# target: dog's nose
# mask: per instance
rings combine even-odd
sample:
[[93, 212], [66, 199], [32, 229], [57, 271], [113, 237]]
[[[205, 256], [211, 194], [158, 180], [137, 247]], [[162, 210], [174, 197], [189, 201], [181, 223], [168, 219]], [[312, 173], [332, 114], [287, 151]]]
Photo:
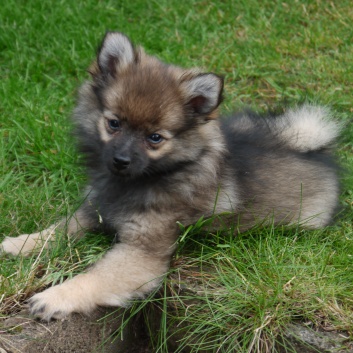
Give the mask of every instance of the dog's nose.
[[116, 156], [112, 159], [114, 159], [114, 166], [118, 169], [122, 170], [128, 168], [131, 162], [131, 158], [129, 156], [119, 155], [120, 156]]

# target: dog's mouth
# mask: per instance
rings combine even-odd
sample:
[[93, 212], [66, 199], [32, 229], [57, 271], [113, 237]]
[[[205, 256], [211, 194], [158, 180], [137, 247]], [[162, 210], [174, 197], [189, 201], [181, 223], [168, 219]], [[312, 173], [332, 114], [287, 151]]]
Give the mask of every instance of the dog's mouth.
[[108, 168], [111, 173], [112, 174], [116, 176], [122, 177], [125, 178], [133, 178], [133, 174], [131, 168], [127, 168], [121, 169], [117, 168], [113, 165], [110, 165]]

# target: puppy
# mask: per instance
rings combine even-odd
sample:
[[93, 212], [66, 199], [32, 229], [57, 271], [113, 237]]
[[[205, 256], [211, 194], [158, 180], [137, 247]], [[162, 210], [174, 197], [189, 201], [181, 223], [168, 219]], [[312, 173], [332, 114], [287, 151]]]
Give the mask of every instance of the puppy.
[[302, 226], [309, 228], [323, 227], [331, 222], [338, 202], [339, 186], [335, 164], [329, 149], [339, 132], [339, 128], [325, 108], [306, 105], [277, 116], [259, 116], [252, 112], [246, 112], [220, 120], [216, 111], [222, 98], [223, 79], [215, 74], [168, 65], [145, 53], [142, 48], [134, 46], [124, 34], [110, 31], [104, 38], [95, 61], [90, 68], [91, 79], [81, 87], [77, 106], [73, 114], [79, 146], [85, 158], [89, 180], [82, 206], [72, 217], [37, 233], [22, 235], [16, 238], [6, 238], [2, 244], [3, 251], [12, 254], [28, 254], [49, 242], [58, 228], [66, 229], [69, 235], [81, 236], [89, 229], [116, 235], [118, 241], [106, 255], [86, 272], [33, 296], [30, 302], [30, 311], [36, 316], [45, 320], [64, 317], [73, 312], [88, 313], [97, 306], [126, 306], [131, 299], [141, 297], [158, 286], [162, 277], [166, 274], [178, 235], [178, 221], [185, 225], [194, 223], [202, 216], [208, 217], [223, 213], [232, 214], [240, 229], [246, 229], [259, 222]]

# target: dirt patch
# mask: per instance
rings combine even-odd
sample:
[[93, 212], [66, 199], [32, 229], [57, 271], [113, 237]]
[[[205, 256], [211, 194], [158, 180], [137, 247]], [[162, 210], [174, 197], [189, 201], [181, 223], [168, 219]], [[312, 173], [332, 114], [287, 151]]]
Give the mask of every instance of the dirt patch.
[[25, 311], [0, 323], [0, 347], [4, 352], [0, 350], [1, 353], [38, 353], [42, 352], [49, 353], [86, 353], [90, 352], [119, 353], [131, 352], [138, 353], [147, 352], [142, 350], [141, 344], [146, 345], [144, 341], [145, 337], [143, 328], [139, 323], [137, 318], [133, 320], [124, 328], [123, 335], [117, 336], [116, 333], [121, 324], [121, 315], [124, 309], [99, 309], [93, 313], [90, 317], [75, 314], [64, 320], [53, 321], [48, 323], [44, 323], [33, 319]]

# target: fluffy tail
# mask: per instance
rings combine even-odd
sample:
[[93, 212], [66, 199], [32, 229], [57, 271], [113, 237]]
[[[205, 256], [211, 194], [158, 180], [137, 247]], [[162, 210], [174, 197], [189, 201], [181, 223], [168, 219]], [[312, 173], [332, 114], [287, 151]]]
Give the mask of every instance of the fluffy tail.
[[279, 139], [290, 148], [297, 150], [301, 152], [306, 152], [318, 150], [328, 146], [334, 142], [334, 141], [340, 133], [341, 127], [337, 122], [333, 120], [329, 109], [324, 107], [311, 105], [303, 105], [301, 107], [287, 111], [283, 115], [272, 121], [274, 125], [272, 127]]

